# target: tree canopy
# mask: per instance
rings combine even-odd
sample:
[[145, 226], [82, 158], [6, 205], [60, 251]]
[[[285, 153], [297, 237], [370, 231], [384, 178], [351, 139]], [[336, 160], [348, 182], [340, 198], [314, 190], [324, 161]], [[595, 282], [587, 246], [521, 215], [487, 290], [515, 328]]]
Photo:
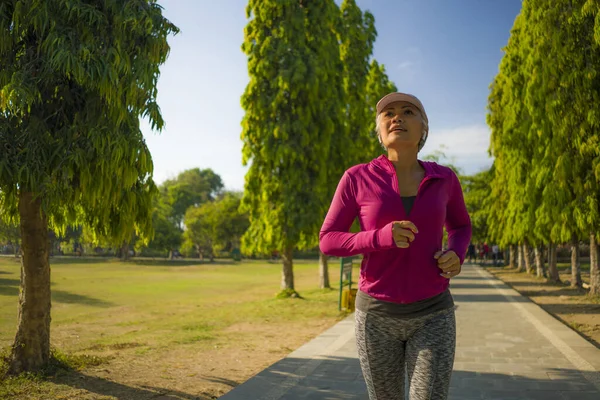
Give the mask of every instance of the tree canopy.
[[162, 9], [155, 0], [135, 0], [126, 2], [107, 0], [90, 2], [79, 0], [7, 0], [0, 3], [0, 146], [3, 150], [0, 166], [1, 207], [11, 215], [19, 214], [23, 247], [22, 286], [19, 313], [19, 325], [11, 360], [11, 372], [36, 369], [47, 362], [49, 355], [49, 335], [50, 309], [47, 231], [49, 225], [61, 230], [69, 224], [84, 223], [100, 235], [118, 242], [126, 240], [135, 232], [150, 238], [152, 218], [152, 197], [157, 192], [152, 177], [153, 170], [152, 159], [140, 130], [139, 118], [146, 118], [154, 129], [160, 130], [164, 124], [156, 98], [160, 64], [164, 63], [169, 53], [168, 36], [179, 30], [162, 15]]

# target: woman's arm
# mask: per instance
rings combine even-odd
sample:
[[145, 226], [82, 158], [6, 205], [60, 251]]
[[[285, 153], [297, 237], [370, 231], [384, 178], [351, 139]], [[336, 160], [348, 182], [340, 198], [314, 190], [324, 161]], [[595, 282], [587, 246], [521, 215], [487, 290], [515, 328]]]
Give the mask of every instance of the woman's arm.
[[448, 249], [454, 251], [458, 256], [462, 265], [465, 258], [467, 249], [471, 239], [472, 231], [471, 221], [467, 211], [460, 183], [455, 173], [452, 173], [452, 181], [450, 185], [449, 201], [447, 205], [446, 219], [445, 226], [448, 233]]
[[328, 212], [326, 216], [320, 232], [320, 248], [323, 253], [333, 256], [351, 256], [381, 250], [396, 248], [393, 238], [392, 222], [383, 227], [383, 228], [355, 233], [350, 233], [349, 231], [354, 220], [358, 215], [359, 209], [356, 199], [356, 187], [350, 175], [346, 172], [340, 180]]

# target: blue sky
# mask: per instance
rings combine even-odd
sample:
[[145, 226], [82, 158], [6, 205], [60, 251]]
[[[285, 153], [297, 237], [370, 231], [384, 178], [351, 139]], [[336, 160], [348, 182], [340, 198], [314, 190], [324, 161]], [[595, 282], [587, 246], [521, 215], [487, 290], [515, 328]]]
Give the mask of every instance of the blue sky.
[[[414, 94], [422, 100], [427, 111], [430, 123], [430, 135], [422, 156], [441, 148], [465, 173], [474, 173], [492, 164], [488, 156], [489, 132], [485, 122], [486, 107], [490, 84], [497, 71], [513, 22], [521, 7], [521, 0], [357, 0], [357, 4], [374, 15], [378, 34], [374, 47], [374, 58], [385, 65], [388, 75], [401, 91]], [[246, 57], [242, 52], [243, 30], [246, 24], [245, 8], [247, 0], [160, 0], [165, 16], [181, 29], [181, 33], [170, 39], [171, 55], [161, 70], [158, 99], [166, 125], [160, 135], [154, 132], [144, 123], [142, 128], [153, 157], [156, 183], [161, 183], [188, 168], [211, 168], [222, 177], [227, 190], [242, 190], [246, 168], [241, 165], [241, 120], [244, 114], [239, 101], [248, 81]]]

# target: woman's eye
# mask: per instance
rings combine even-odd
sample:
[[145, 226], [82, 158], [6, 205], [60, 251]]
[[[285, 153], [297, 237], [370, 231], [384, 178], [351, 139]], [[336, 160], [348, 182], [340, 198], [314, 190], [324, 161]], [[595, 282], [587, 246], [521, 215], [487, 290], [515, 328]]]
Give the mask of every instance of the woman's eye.
[[385, 116], [388, 117], [394, 116], [393, 115], [393, 113], [391, 111], [387, 111], [389, 112], [386, 112]]
[[414, 113], [412, 110], [408, 109], [406, 111], [405, 109], [405, 114], [413, 115]]

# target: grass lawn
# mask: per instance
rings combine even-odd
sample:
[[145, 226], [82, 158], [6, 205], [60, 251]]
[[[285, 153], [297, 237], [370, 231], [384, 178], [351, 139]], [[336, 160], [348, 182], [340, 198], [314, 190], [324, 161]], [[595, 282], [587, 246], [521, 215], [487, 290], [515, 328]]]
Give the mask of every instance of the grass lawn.
[[[74, 356], [96, 356], [96, 362], [80, 371], [62, 371], [46, 380], [0, 380], [0, 398], [20, 398], [43, 399], [56, 398], [107, 399], [116, 398], [139, 399], [164, 393], [181, 398], [209, 399], [222, 394], [287, 354], [347, 315], [337, 310], [339, 265], [335, 260], [330, 263], [330, 276], [335, 290], [318, 290], [318, 261], [296, 261], [294, 266], [296, 289], [305, 299], [276, 299], [281, 277], [281, 264], [258, 261], [235, 263], [196, 264], [183, 261], [134, 261], [126, 263], [107, 260], [81, 263], [73, 259], [52, 259], [52, 310], [51, 345], [63, 353]], [[16, 329], [19, 283], [19, 264], [12, 258], [0, 258], [0, 348], [7, 349], [12, 342]]]

